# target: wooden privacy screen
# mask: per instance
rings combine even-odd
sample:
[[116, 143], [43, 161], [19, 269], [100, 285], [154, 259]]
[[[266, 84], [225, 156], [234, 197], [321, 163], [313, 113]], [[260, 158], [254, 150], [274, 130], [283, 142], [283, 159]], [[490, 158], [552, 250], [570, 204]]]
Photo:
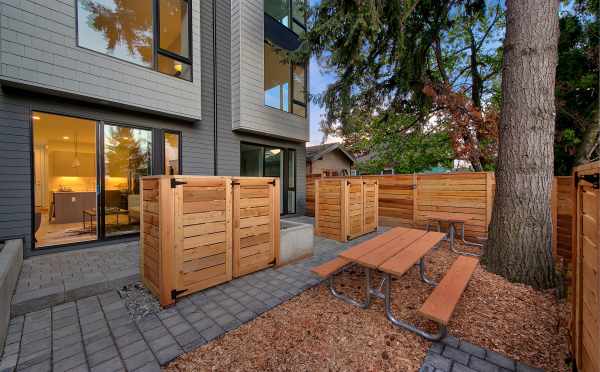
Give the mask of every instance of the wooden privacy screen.
[[160, 300], [162, 307], [171, 304], [179, 297], [231, 280], [233, 276], [243, 275], [274, 264], [279, 252], [279, 184], [276, 178], [249, 178], [182, 176], [151, 176], [142, 178], [141, 189], [142, 210], [140, 233], [140, 267], [143, 282]]
[[573, 230], [573, 258], [574, 266], [575, 292], [573, 308], [573, 346], [578, 370], [584, 372], [595, 372], [600, 371], [600, 272], [600, 202], [599, 183], [600, 161], [575, 168], [574, 175], [576, 201], [574, 213], [575, 219]]
[[315, 181], [315, 234], [321, 236], [344, 242], [377, 229], [378, 223], [378, 181], [366, 179], [334, 178], [328, 178]]
[[236, 277], [259, 270], [272, 265], [278, 257], [279, 249], [275, 249], [275, 242], [279, 242], [279, 217], [280, 211], [279, 188], [274, 184], [275, 180], [262, 178], [245, 178], [233, 180], [233, 193], [234, 197], [233, 210], [234, 231], [233, 238], [233, 253], [234, 257], [233, 274]]

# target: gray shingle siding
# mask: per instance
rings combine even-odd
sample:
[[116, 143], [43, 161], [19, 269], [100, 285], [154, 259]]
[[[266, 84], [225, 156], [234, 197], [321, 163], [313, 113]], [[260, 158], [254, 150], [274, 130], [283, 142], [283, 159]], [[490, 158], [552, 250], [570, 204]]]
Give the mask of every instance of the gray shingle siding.
[[[184, 174], [212, 175], [214, 170], [213, 157], [213, 126], [214, 120], [212, 0], [199, 0], [195, 3], [200, 23], [199, 34], [194, 36], [194, 43], [203, 48], [199, 58], [194, 59], [200, 66], [195, 68], [195, 78], [202, 83], [201, 98], [202, 120], [192, 121], [172, 118], [170, 112], [159, 115], [130, 110], [114, 104], [110, 107], [81, 100], [29, 91], [2, 84], [0, 92], [0, 240], [11, 237], [25, 237], [26, 256], [37, 252], [31, 252], [32, 192], [31, 141], [31, 111], [42, 111], [151, 128], [164, 128], [182, 131], [182, 161]], [[245, 141], [296, 149], [297, 213], [303, 213], [305, 193], [305, 152], [303, 143], [275, 139], [268, 137], [236, 133], [232, 131], [231, 44], [230, 1], [217, 0], [217, 45], [218, 173], [224, 175], [240, 175], [240, 142]], [[38, 6], [44, 5], [53, 9], [49, 14], [69, 12], [70, 7], [60, 2], [47, 0]], [[5, 56], [4, 43], [0, 43], [0, 60]], [[0, 40], [4, 38], [5, 30], [0, 19]], [[30, 3], [5, 0], [0, 0], [2, 7], [8, 3]], [[53, 253], [64, 248], [45, 250]], [[96, 245], [106, 244], [100, 241]], [[1, 19], [7, 16], [3, 13]]]

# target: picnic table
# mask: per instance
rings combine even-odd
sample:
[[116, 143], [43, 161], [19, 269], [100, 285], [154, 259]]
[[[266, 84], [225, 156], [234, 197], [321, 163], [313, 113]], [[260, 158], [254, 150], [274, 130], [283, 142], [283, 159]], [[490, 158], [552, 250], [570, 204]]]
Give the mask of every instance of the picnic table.
[[[360, 308], [369, 308], [373, 297], [384, 300], [386, 317], [395, 325], [413, 332], [429, 340], [439, 340], [447, 334], [446, 326], [453, 311], [479, 261], [471, 257], [460, 256], [452, 266], [442, 281], [438, 284], [427, 277], [424, 256], [446, 237], [444, 233], [399, 227], [386, 232], [372, 239], [357, 245], [339, 254], [337, 258], [311, 270], [318, 275], [329, 280], [328, 284], [331, 292], [335, 297]], [[395, 317], [392, 311], [392, 295], [391, 290], [392, 276], [401, 277], [415, 265], [419, 266], [420, 279], [436, 289], [419, 310], [419, 314], [437, 323], [439, 328], [437, 333], [432, 334], [420, 329], [415, 326]], [[365, 299], [361, 301], [355, 300], [336, 290], [334, 284], [334, 275], [353, 264], [365, 268]], [[372, 286], [372, 273], [375, 269], [383, 274], [382, 282], [376, 286]]]
[[465, 224], [473, 219], [471, 216], [462, 213], [442, 212], [428, 212], [425, 216], [425, 220], [428, 221], [427, 226], [427, 231], [431, 230], [430, 229], [431, 222], [437, 224], [437, 232], [441, 231], [441, 223], [448, 223], [448, 234], [447, 239], [449, 242], [450, 249], [454, 252], [458, 254], [470, 256], [480, 256], [481, 254], [466, 252], [455, 249], [454, 244], [457, 230], [456, 225], [460, 225], [461, 237], [462, 245], [482, 247], [482, 245], [477, 243], [469, 242], [465, 240]]

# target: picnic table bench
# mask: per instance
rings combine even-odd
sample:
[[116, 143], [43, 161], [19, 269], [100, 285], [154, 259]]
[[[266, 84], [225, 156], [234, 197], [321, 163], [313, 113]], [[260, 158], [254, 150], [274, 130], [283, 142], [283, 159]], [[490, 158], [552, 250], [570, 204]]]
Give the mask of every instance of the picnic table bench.
[[[478, 263], [477, 258], [461, 256], [455, 261], [439, 284], [427, 277], [424, 256], [444, 238], [444, 233], [397, 227], [372, 239], [357, 245], [343, 252], [336, 258], [312, 269], [314, 273], [327, 280], [330, 291], [337, 298], [361, 308], [369, 308], [373, 297], [384, 300], [386, 317], [395, 325], [409, 330], [429, 340], [439, 340], [446, 335], [449, 320]], [[415, 265], [419, 266], [420, 280], [436, 288], [417, 312], [422, 316], [437, 323], [438, 327], [437, 333], [432, 334], [420, 329], [415, 326], [395, 317], [391, 309], [392, 299], [391, 288], [392, 276], [401, 277], [411, 268]], [[365, 299], [360, 301], [349, 297], [337, 291], [334, 285], [334, 275], [351, 265], [357, 265], [364, 268], [366, 280], [365, 293]], [[383, 279], [379, 286], [375, 287], [371, 286], [373, 269], [383, 273]], [[383, 292], [379, 289], [383, 287]]]
[[425, 220], [427, 223], [427, 231], [429, 231], [431, 224], [437, 224], [437, 232], [441, 231], [441, 223], [448, 223], [448, 234], [447, 239], [449, 242], [450, 249], [455, 253], [468, 256], [480, 256], [481, 254], [466, 252], [455, 249], [454, 244], [457, 230], [456, 225], [460, 225], [461, 237], [462, 244], [468, 246], [476, 246], [481, 248], [483, 246], [478, 243], [469, 242], [465, 240], [465, 223], [470, 222], [473, 218], [462, 213], [442, 212], [428, 212], [425, 216]]

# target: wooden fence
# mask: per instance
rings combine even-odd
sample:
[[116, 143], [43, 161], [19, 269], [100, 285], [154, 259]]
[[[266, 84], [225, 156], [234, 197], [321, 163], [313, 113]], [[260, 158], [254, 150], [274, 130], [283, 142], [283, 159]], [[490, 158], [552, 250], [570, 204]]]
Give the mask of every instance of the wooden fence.
[[600, 194], [599, 190], [600, 162], [597, 162], [575, 168], [574, 172], [575, 200], [573, 231], [573, 264], [575, 295], [573, 299], [573, 350], [578, 370], [584, 372], [593, 372], [600, 371]]
[[243, 275], [275, 264], [279, 251], [279, 197], [278, 178], [249, 178], [182, 176], [150, 176], [142, 178], [140, 199], [142, 199], [140, 237], [140, 271], [143, 282], [159, 299], [162, 306], [170, 305], [179, 297], [231, 280], [235, 276]]
[[[376, 179], [379, 184], [379, 224], [386, 226], [410, 226], [423, 227], [428, 213], [433, 212], [446, 212], [463, 213], [472, 219], [465, 224], [465, 235], [471, 239], [485, 237], [487, 233], [487, 224], [490, 222], [494, 188], [494, 174], [487, 172], [471, 172], [469, 173], [434, 174], [397, 175], [366, 176], [350, 177], [361, 179]], [[322, 178], [318, 176], [311, 176], [307, 181], [307, 211], [314, 211], [314, 180]]]
[[[463, 213], [472, 218], [471, 222], [466, 224], [466, 236], [472, 238], [486, 237], [487, 227], [490, 221], [495, 189], [495, 178], [493, 173], [485, 172], [466, 173], [361, 176], [356, 178], [377, 179], [379, 183], [379, 224], [385, 226], [408, 226], [423, 227], [423, 221], [428, 212], [439, 211], [446, 212]], [[567, 268], [572, 256], [571, 241], [573, 198], [572, 177], [555, 177], [553, 192], [553, 214], [555, 226], [555, 253], [566, 260]], [[314, 216], [314, 181], [323, 178], [319, 175], [307, 176], [307, 215]], [[328, 179], [337, 177], [324, 177]]]

